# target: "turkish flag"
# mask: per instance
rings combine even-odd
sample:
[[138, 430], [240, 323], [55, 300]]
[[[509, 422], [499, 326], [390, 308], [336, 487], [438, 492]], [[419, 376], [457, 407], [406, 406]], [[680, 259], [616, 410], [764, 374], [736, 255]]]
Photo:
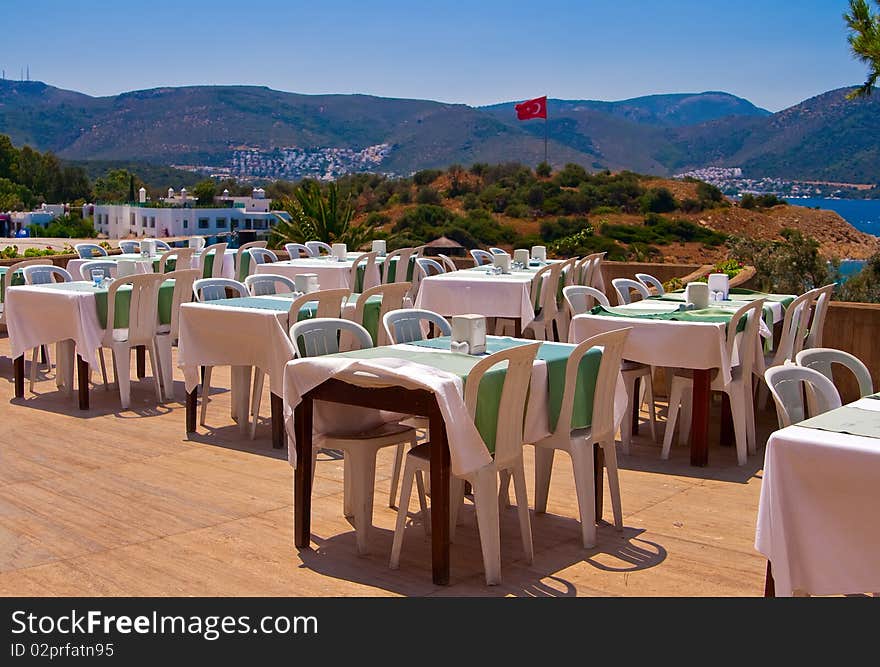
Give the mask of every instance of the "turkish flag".
[[537, 118], [547, 118], [547, 96], [525, 101], [515, 105], [518, 120], [525, 120]]

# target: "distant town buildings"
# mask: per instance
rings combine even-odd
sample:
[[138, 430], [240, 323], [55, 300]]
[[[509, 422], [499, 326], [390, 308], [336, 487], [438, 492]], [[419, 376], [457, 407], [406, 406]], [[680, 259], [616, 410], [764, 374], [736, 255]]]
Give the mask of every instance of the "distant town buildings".
[[825, 197], [839, 197], [844, 198], [854, 195], [857, 191], [871, 189], [873, 185], [836, 183], [816, 181], [799, 181], [770, 177], [758, 177], [750, 178], [745, 176], [742, 168], [707, 167], [676, 174], [673, 178], [694, 178], [715, 185], [726, 195], [735, 196], [746, 194], [772, 194], [782, 198]]
[[7, 235], [12, 236], [22, 230], [27, 230], [30, 225], [39, 225], [45, 227], [57, 218], [63, 216], [67, 211], [65, 204], [44, 204], [38, 210], [23, 212], [12, 212], [7, 215], [9, 219], [6, 223], [7, 230], [5, 230]]

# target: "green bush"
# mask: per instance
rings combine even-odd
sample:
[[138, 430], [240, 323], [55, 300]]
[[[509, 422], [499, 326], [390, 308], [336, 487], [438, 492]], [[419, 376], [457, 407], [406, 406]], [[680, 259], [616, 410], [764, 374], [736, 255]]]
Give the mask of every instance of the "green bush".
[[435, 180], [443, 173], [442, 170], [436, 169], [427, 169], [416, 172], [412, 177], [413, 183], [418, 186], [423, 186], [431, 184]]
[[434, 188], [427, 186], [419, 187], [416, 197], [416, 203], [423, 205], [441, 205], [442, 199], [439, 193]]
[[671, 191], [664, 187], [649, 189], [640, 199], [640, 208], [643, 213], [664, 213], [673, 211], [677, 209], [678, 205]]

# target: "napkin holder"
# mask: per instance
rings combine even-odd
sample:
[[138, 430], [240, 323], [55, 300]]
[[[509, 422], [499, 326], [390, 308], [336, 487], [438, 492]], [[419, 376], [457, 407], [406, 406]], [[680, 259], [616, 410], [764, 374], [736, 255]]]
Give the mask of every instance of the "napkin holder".
[[136, 262], [133, 260], [120, 260], [116, 263], [117, 271], [117, 277], [121, 278], [133, 275], [136, 273]]
[[376, 252], [379, 257], [383, 257], [387, 254], [386, 241], [381, 239], [372, 241], [371, 251]]
[[205, 238], [200, 236], [194, 236], [188, 238], [188, 246], [196, 250], [197, 252], [203, 250], [206, 244]]
[[498, 253], [493, 255], [493, 263], [495, 267], [499, 267], [504, 274], [510, 273], [511, 263], [511, 259], [510, 255], [506, 253], [502, 254]]
[[685, 289], [685, 296], [686, 302], [693, 305], [695, 309], [707, 308], [709, 304], [709, 284], [700, 282], [689, 282]]
[[333, 243], [331, 249], [331, 257], [336, 261], [343, 261], [346, 259], [347, 251], [347, 247], [345, 243]]
[[318, 291], [319, 287], [317, 274], [311, 273], [302, 273], [294, 276], [295, 287], [297, 292], [306, 293], [312, 293]]
[[155, 240], [151, 239], [142, 239], [140, 242], [140, 246], [141, 252], [144, 257], [151, 257], [155, 256], [156, 250]]
[[541, 245], [537, 245], [531, 247], [531, 259], [542, 262], [546, 262], [546, 246]]
[[529, 250], [525, 249], [515, 249], [514, 252], [513, 261], [520, 264], [525, 267], [528, 266], [530, 259], [530, 255]]
[[721, 293], [720, 300], [727, 300], [729, 296], [729, 276], [725, 273], [713, 273], [708, 276], [708, 280], [707, 284], [709, 289], [710, 294]]
[[486, 318], [478, 313], [452, 316], [451, 327], [451, 337], [450, 350], [474, 355], [486, 353]]

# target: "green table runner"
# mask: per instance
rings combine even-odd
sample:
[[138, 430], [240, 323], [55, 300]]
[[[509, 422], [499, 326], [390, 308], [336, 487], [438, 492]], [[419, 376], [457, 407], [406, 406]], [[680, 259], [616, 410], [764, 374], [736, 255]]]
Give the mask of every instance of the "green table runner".
[[[709, 308], [683, 311], [648, 313], [631, 310], [626, 310], [625, 306], [607, 307], [599, 305], [591, 309], [590, 313], [596, 315], [618, 317], [630, 319], [641, 319], [707, 323], [728, 323], [734, 314], [731, 310], [720, 308]], [[738, 331], [743, 330], [746, 323], [745, 317], [739, 321]]]
[[[64, 291], [89, 292], [95, 294], [95, 304], [98, 318], [101, 328], [107, 328], [107, 299], [108, 291], [106, 287], [95, 287], [92, 283], [82, 282], [44, 284], [39, 287]], [[131, 298], [131, 287], [126, 285], [119, 288], [116, 294], [116, 304], [114, 328], [127, 328], [129, 323], [129, 314]], [[175, 280], [167, 280], [160, 286], [159, 295], [159, 316], [161, 324], [170, 324]]]
[[[745, 303], [762, 298], [769, 302], [777, 302], [782, 304], [783, 308], [787, 308], [796, 296], [792, 295], [765, 293], [739, 288], [730, 288], [729, 295], [737, 298], [728, 299], [729, 302], [740, 302]], [[661, 296], [652, 296], [648, 299], [663, 301], [685, 302], [685, 290], [674, 290], [676, 291], [668, 292]]]
[[841, 407], [807, 419], [796, 424], [798, 426], [839, 433], [880, 439], [880, 412], [858, 408], [850, 405]]

